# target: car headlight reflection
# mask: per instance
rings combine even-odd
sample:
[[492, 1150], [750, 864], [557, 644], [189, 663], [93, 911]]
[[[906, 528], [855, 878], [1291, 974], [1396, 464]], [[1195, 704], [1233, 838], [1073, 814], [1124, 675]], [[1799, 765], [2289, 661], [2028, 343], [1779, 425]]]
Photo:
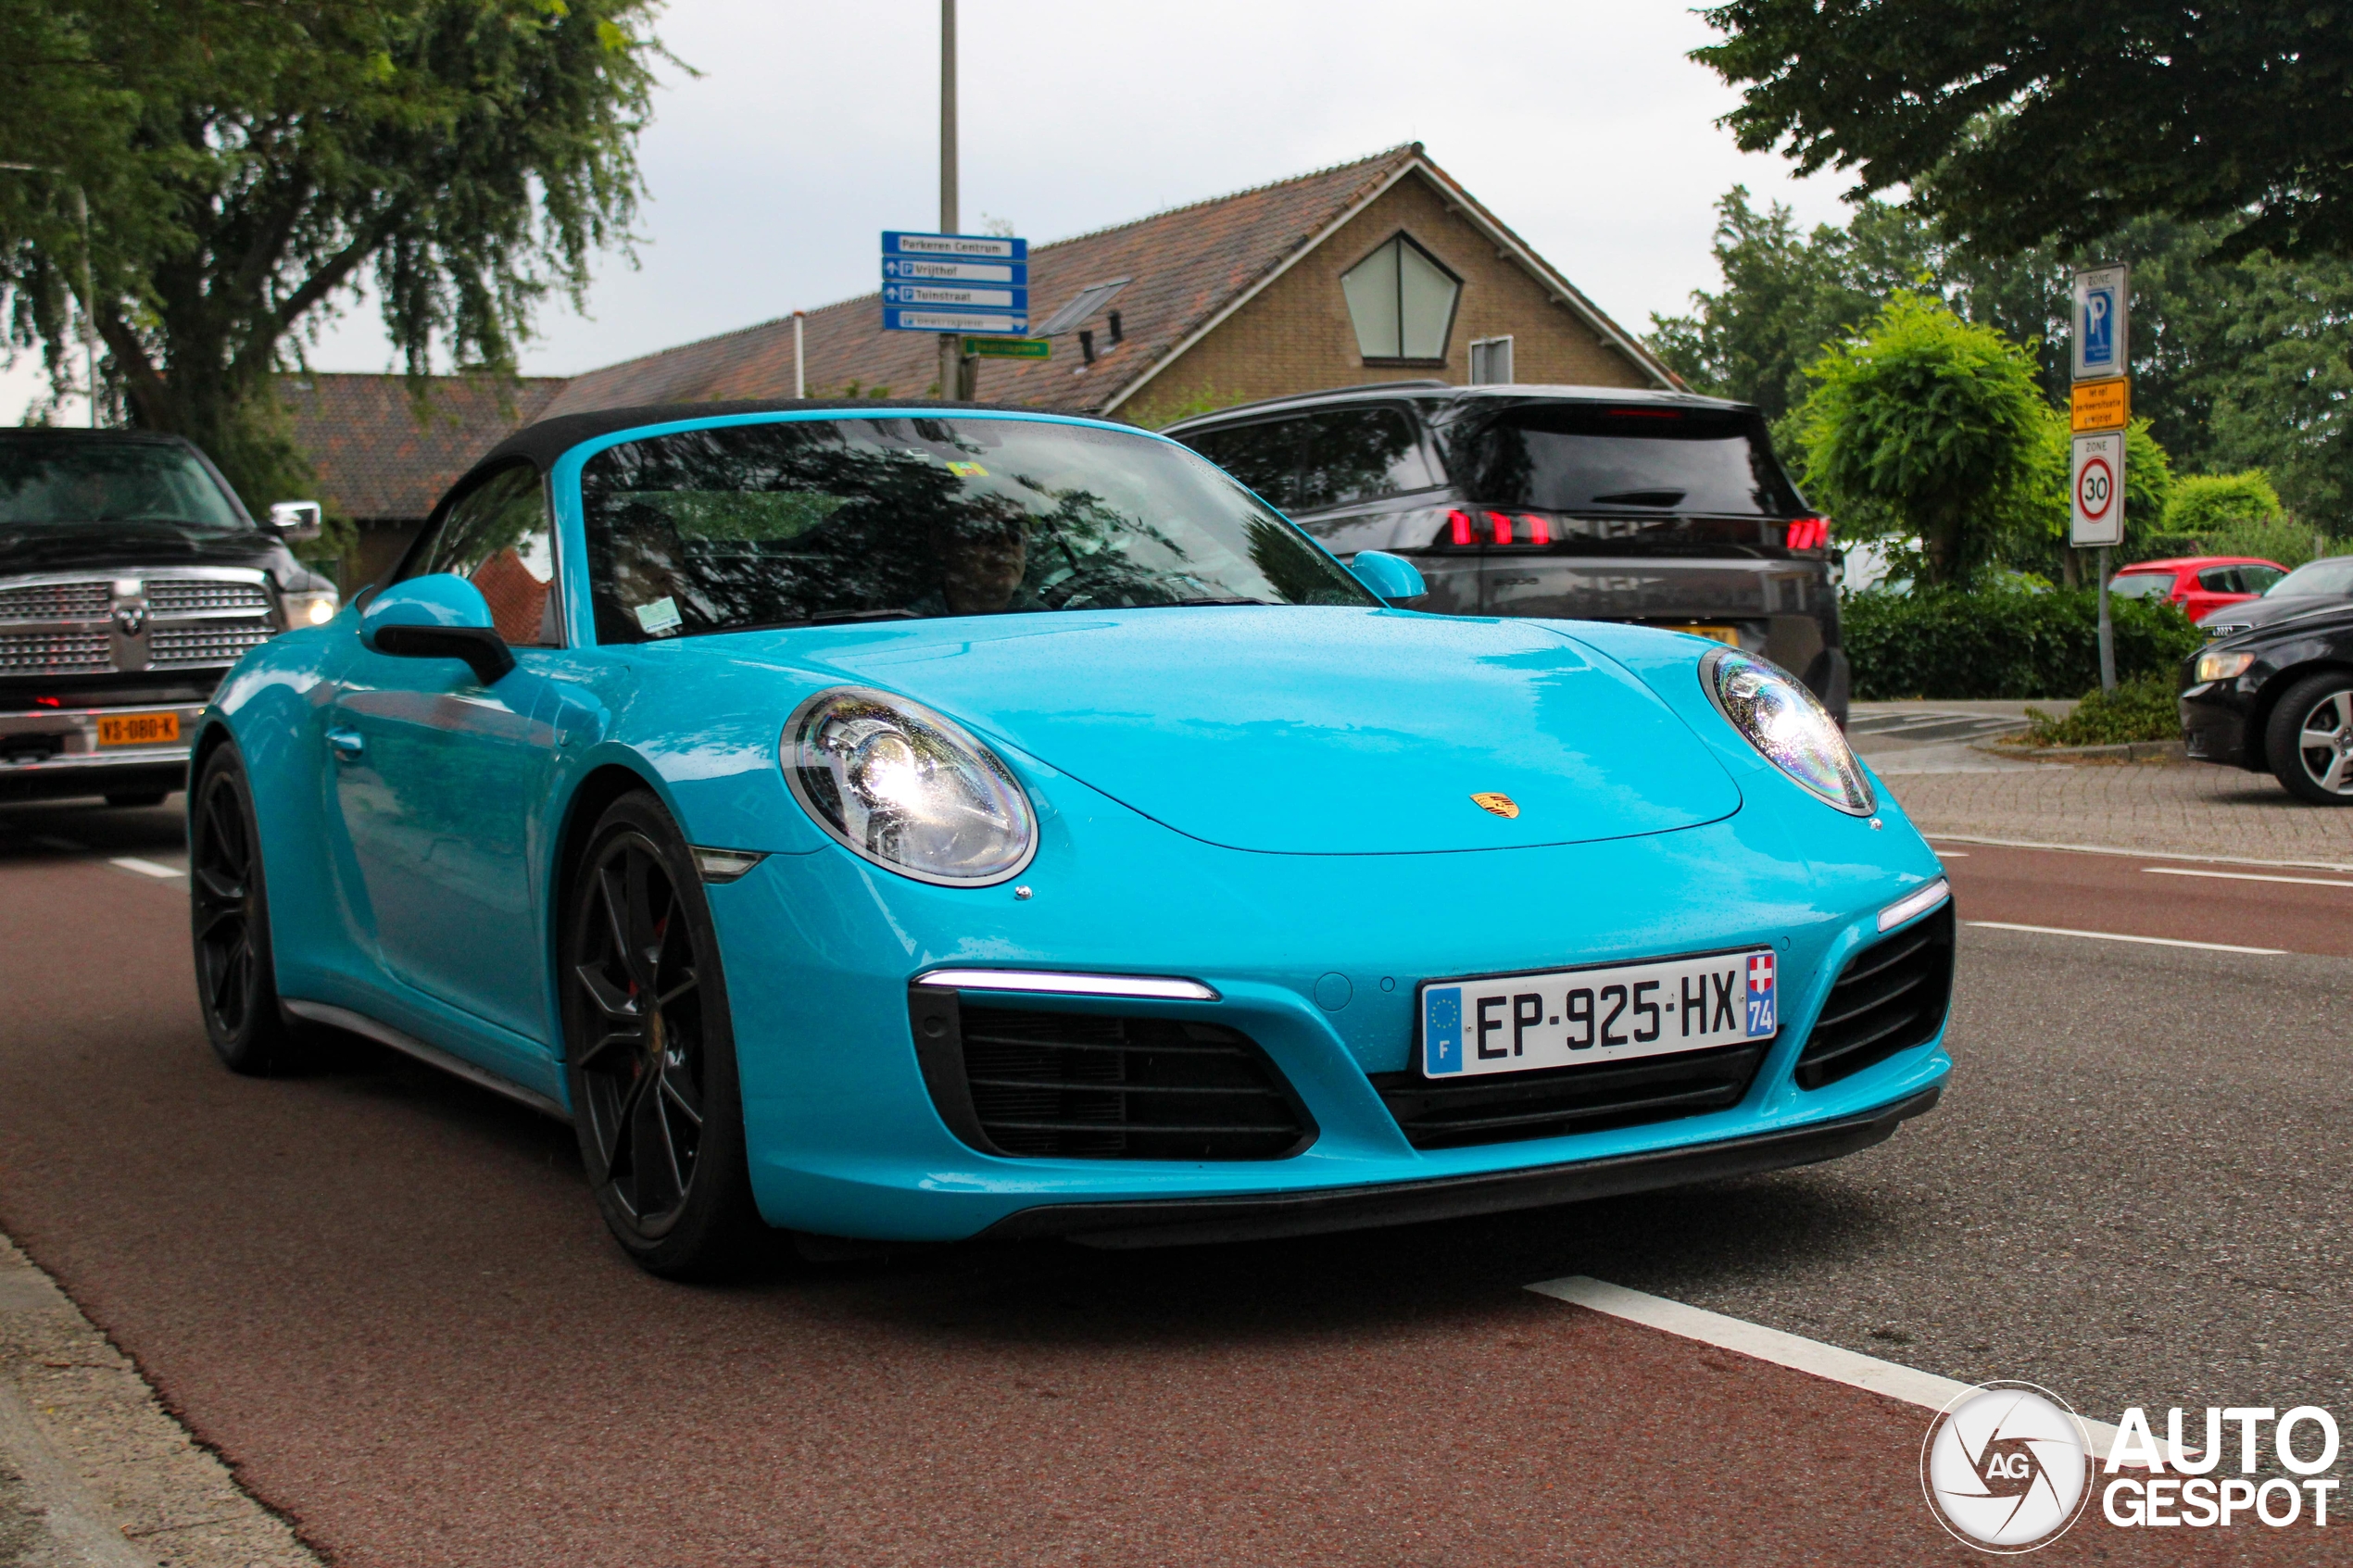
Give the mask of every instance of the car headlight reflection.
[[2206, 683], [2234, 678], [2243, 673], [2253, 664], [2255, 657], [2252, 653], [2237, 651], [2212, 651], [2200, 654], [2194, 671], [2197, 682]]
[[1702, 683], [1718, 709], [1768, 761], [1804, 787], [1834, 807], [1857, 816], [1876, 811], [1876, 797], [1856, 759], [1830, 713], [1801, 683], [1771, 663], [1729, 648], [1710, 651], [1700, 662]]
[[819, 825], [853, 852], [893, 872], [940, 885], [981, 885], [1011, 878], [1029, 861], [1037, 844], [1036, 820], [1029, 800], [1009, 770], [987, 746], [945, 717], [901, 697], [866, 688], [839, 686], [818, 694], [801, 703], [786, 724], [781, 746], [781, 763], [790, 790]]

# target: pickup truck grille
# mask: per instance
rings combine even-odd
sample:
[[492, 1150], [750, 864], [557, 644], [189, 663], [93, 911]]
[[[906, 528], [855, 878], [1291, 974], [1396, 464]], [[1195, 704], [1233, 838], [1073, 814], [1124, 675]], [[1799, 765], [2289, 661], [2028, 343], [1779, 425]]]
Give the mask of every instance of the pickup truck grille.
[[102, 621], [109, 615], [112, 600], [111, 579], [44, 583], [0, 588], [0, 622], [32, 621], [82, 620]]
[[0, 583], [0, 678], [34, 679], [102, 674], [225, 669], [277, 632], [274, 600], [258, 573], [217, 573], [182, 570], [64, 575], [42, 581]]
[[0, 676], [105, 673], [115, 669], [107, 633], [68, 630], [54, 632], [26, 632], [0, 631]]

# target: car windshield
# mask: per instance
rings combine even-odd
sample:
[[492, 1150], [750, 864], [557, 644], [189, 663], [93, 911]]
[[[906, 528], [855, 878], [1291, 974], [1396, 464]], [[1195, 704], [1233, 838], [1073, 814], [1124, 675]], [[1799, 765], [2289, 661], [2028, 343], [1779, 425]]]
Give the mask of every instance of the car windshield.
[[581, 479], [598, 639], [607, 643], [808, 623], [1193, 604], [1379, 604], [1333, 559], [1216, 469], [1182, 448], [1150, 436], [1058, 422], [962, 415], [946, 418], [852, 418], [712, 426], [625, 442], [591, 457]]
[[2172, 572], [2139, 572], [2135, 573], [2120, 573], [2111, 579], [2108, 585], [2111, 595], [2123, 597], [2145, 598], [2165, 597], [2170, 595], [2174, 580]]
[[1803, 511], [1799, 498], [1771, 455], [1760, 420], [1744, 410], [1541, 403], [1512, 406], [1456, 433], [1450, 446], [1450, 464], [1479, 504], [1575, 513], [1792, 517]]
[[2335, 557], [2310, 562], [2288, 573], [2265, 591], [2264, 596], [2278, 598], [2296, 596], [2353, 596], [2353, 557]]
[[201, 462], [185, 447], [163, 442], [109, 441], [61, 436], [54, 438], [17, 437], [0, 441], [0, 527], [11, 530], [101, 524], [165, 524], [210, 532], [249, 532], [253, 527]]

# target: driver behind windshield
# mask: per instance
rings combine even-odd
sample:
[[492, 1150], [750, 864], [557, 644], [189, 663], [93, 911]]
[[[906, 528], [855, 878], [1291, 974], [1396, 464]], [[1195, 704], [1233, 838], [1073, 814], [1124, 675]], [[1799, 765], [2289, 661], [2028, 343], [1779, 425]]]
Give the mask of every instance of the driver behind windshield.
[[1018, 508], [1008, 504], [1000, 508], [962, 507], [935, 513], [927, 529], [927, 545], [939, 576], [937, 589], [908, 606], [916, 616], [961, 616], [1040, 610], [1049, 608], [1025, 586], [1029, 558], [1029, 521]]

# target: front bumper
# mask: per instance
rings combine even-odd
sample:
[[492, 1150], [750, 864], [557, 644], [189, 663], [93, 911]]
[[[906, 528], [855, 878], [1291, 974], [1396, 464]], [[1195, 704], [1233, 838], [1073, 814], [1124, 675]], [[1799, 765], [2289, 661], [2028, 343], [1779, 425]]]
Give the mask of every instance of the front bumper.
[[[34, 709], [0, 714], [0, 799], [151, 792], [183, 788], [190, 748], [205, 704], [201, 701], [66, 709]], [[175, 718], [179, 739], [162, 744], [105, 745], [100, 737], [102, 719], [166, 714]]]
[[[1749, 806], [1725, 821], [1675, 833], [1506, 852], [1383, 856], [1254, 855], [1188, 840], [1063, 778], [1023, 890], [929, 888], [832, 849], [772, 855], [743, 879], [708, 889], [724, 958], [755, 1196], [770, 1223], [816, 1234], [915, 1241], [1010, 1234], [1089, 1234], [1247, 1223], [1317, 1229], [1535, 1204], [1825, 1158], [1875, 1142], [1950, 1073], [1942, 1034], [1818, 1089], [1798, 1086], [1795, 1064], [1847, 960], [1881, 937], [1876, 912], [1939, 874], [1936, 861], [1890, 801], [1881, 827], [1829, 809], [1768, 773], [1741, 780]], [[1780, 952], [1780, 1031], [1737, 1104], [1676, 1118], [1459, 1147], [1416, 1147], [1373, 1082], [1410, 1066], [1417, 981], [1767, 945]], [[1230, 1027], [1256, 1044], [1301, 1101], [1314, 1141], [1281, 1159], [1011, 1158], [980, 1152], [952, 1132], [927, 1085], [909, 1015], [909, 981], [919, 972], [964, 966], [1194, 977], [1216, 1000], [1059, 1000], [1057, 1008]]]
[[2183, 732], [2185, 753], [2189, 759], [2249, 769], [2261, 769], [2260, 748], [2250, 724], [2254, 695], [2241, 690], [2239, 681], [2220, 681], [2185, 686], [2177, 701]]
[[1619, 1196], [1680, 1185], [1751, 1174], [1835, 1159], [1887, 1140], [1903, 1122], [1935, 1107], [1942, 1085], [1915, 1091], [1886, 1106], [1861, 1114], [1750, 1136], [1568, 1163], [1487, 1173], [1314, 1192], [1123, 1203], [1053, 1204], [1022, 1210], [982, 1233], [988, 1239], [1067, 1238], [1088, 1246], [1121, 1248], [1261, 1239], [1453, 1219]]

